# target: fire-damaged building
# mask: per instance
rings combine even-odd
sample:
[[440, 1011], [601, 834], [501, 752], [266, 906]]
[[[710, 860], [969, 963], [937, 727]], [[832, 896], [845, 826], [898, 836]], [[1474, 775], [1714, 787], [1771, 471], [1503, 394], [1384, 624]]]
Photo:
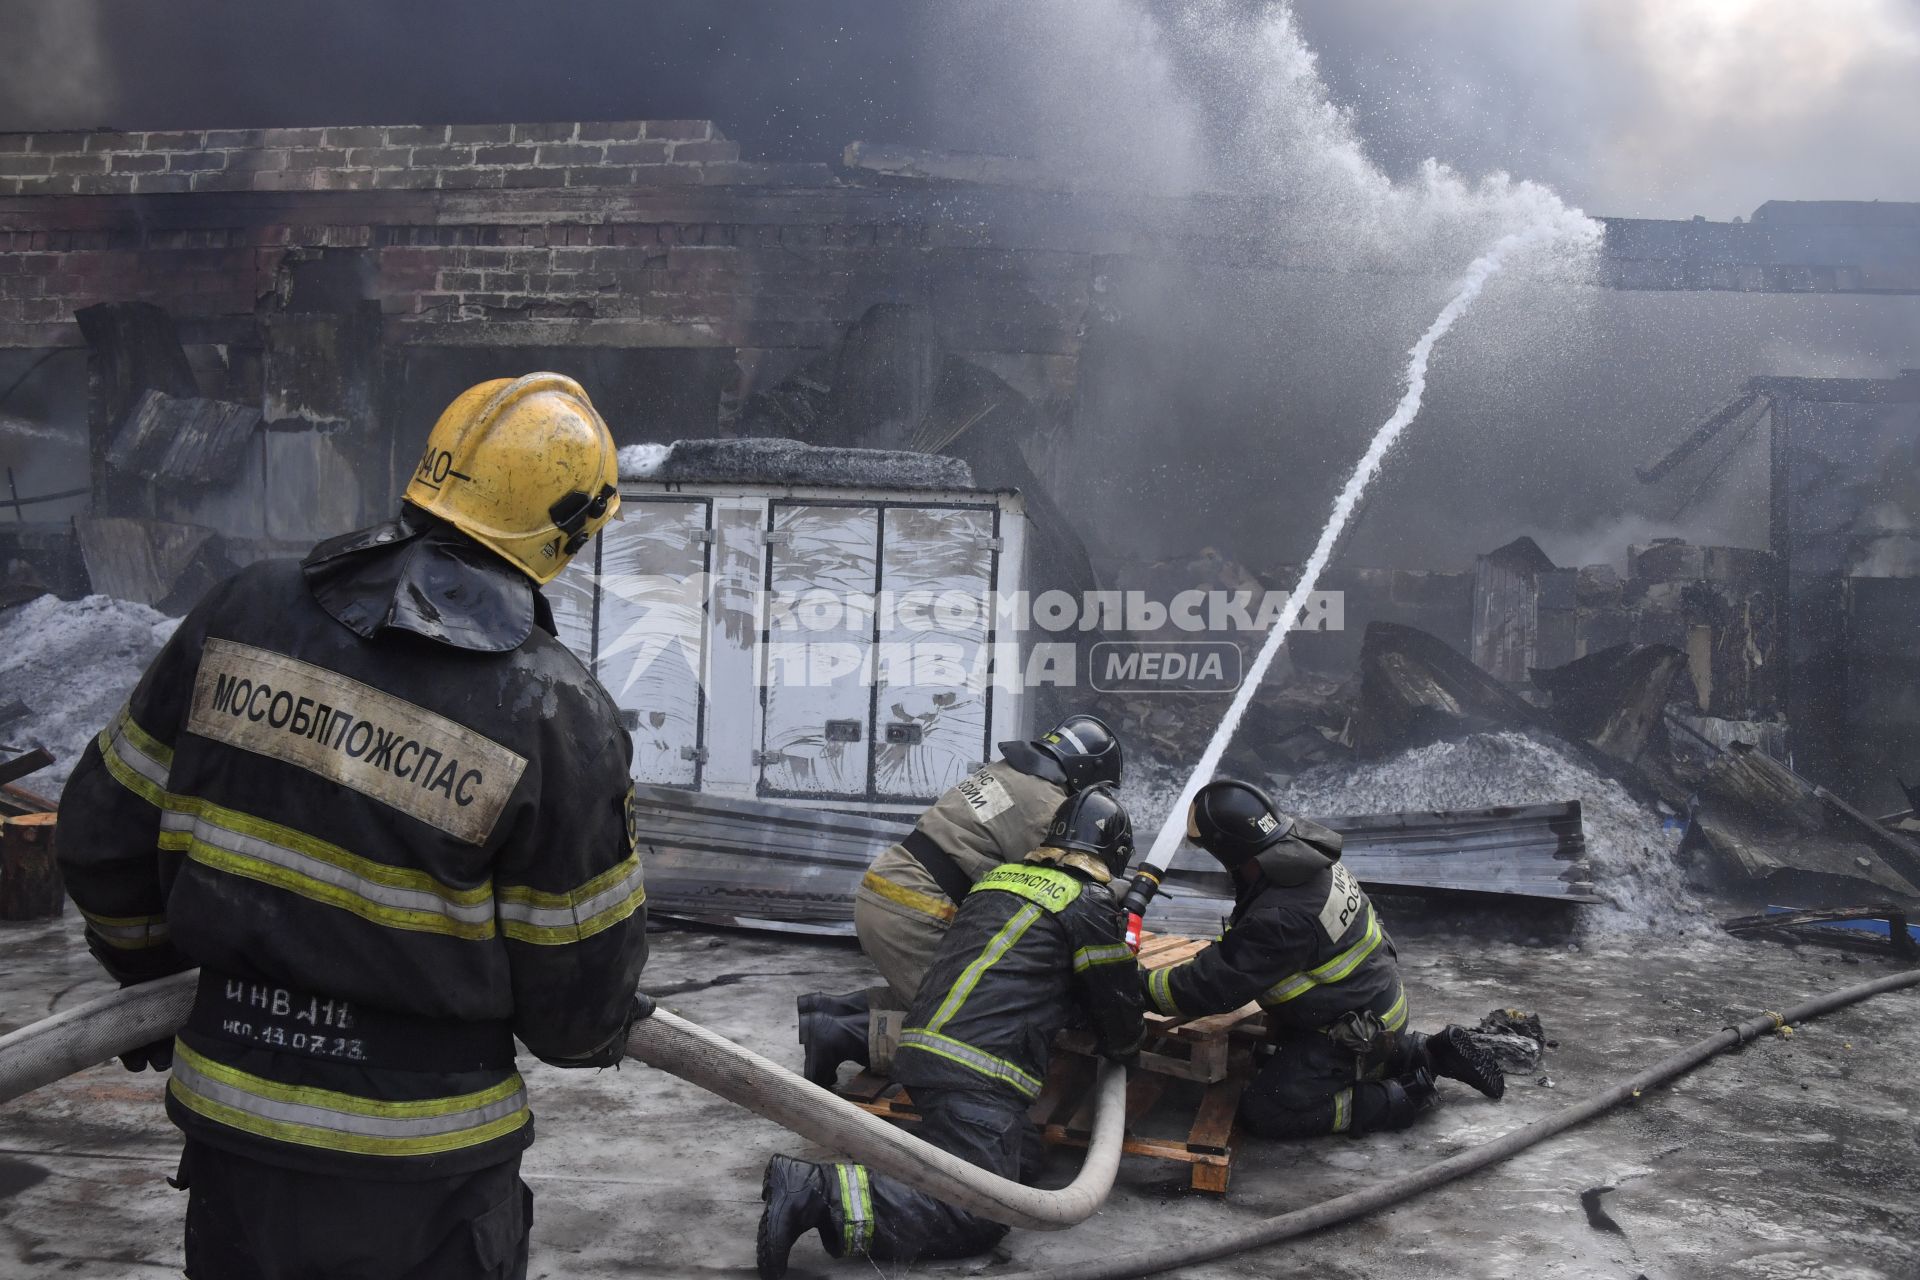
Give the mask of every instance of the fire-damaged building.
[[[101, 92], [39, 107], [30, 73], [0, 134], [0, 987], [0, 1273], [310, 1269], [348, 1275], [890, 1272], [1225, 1276], [1274, 1243], [1316, 1274], [1573, 1274], [1910, 1275], [1917, 1262], [1920, 1091], [1920, 369], [1920, 188], [1886, 163], [1713, 163], [1737, 91], [1691, 82], [1743, 24], [1688, 28], [1679, 69], [1584, 49], [1632, 109], [1577, 94], [1584, 150], [1541, 113], [1481, 94], [1474, 63], [1542, 53], [1561, 16], [1478, 50], [1477, 19], [1450, 26], [1446, 78], [1475, 100], [1421, 103], [1405, 52], [1428, 39], [1335, 5], [1022, 3], [426, 11], [291, 6], [313, 47], [290, 48], [282, 14], [122, 23], [100, 63], [46, 61]], [[1591, 7], [1613, 43], [1672, 42], [1671, 22]], [[46, 44], [112, 5], [42, 3]], [[1836, 78], [1877, 113], [1886, 87], [1864, 57]]]
[[[1084, 591], [1101, 584], [1083, 534], [1062, 509], [1058, 441], [1086, 409], [1089, 349], [1118, 321], [1108, 301], [1128, 278], [1199, 260], [1251, 273], [1297, 270], [1286, 244], [1261, 232], [1270, 210], [1248, 196], [1150, 197], [1065, 186], [1032, 162], [852, 143], [833, 164], [755, 163], [706, 120], [0, 135], [0, 376], [84, 388], [86, 456], [14, 476], [0, 538], [14, 592], [95, 590], [180, 613], [231, 566], [304, 548], [390, 511], [436, 412], [464, 387], [504, 369], [553, 368], [590, 385], [621, 445], [737, 436], [943, 454], [963, 462], [980, 492], [1018, 491], [1032, 532], [1033, 585]], [[1301, 636], [1294, 665], [1335, 676], [1354, 669], [1369, 622], [1406, 622], [1433, 633], [1508, 685], [1623, 643], [1677, 649], [1695, 714], [1771, 741], [1792, 721], [1791, 758], [1806, 774], [1864, 802], [1882, 803], [1913, 742], [1901, 647], [1914, 506], [1894, 490], [1912, 470], [1913, 383], [1762, 379], [1682, 444], [1683, 454], [1763, 404], [1773, 411], [1775, 471], [1771, 552], [1659, 542], [1634, 549], [1625, 577], [1608, 565], [1559, 566], [1525, 537], [1454, 573], [1337, 567], [1324, 585], [1345, 592], [1344, 631]], [[1920, 291], [1915, 206], [1774, 202], [1743, 223], [1607, 220], [1600, 281], [1622, 290], [1864, 294]], [[1208, 586], [1219, 565], [1140, 566], [1127, 585]], [[1285, 588], [1291, 570], [1281, 566], [1239, 576], [1254, 587]], [[1167, 705], [1138, 713], [1166, 737]]]

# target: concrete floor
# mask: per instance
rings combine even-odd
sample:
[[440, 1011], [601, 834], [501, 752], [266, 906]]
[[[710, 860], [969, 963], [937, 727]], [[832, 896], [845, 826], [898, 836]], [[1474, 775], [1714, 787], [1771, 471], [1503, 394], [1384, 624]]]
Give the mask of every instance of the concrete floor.
[[[1903, 991], [1722, 1057], [1672, 1086], [1495, 1168], [1372, 1218], [1276, 1249], [1183, 1272], [1192, 1277], [1311, 1275], [1317, 1280], [1514, 1276], [1863, 1280], [1920, 1276], [1920, 994]], [[1594, 1092], [1732, 1020], [1890, 971], [1888, 962], [1772, 943], [1554, 940], [1487, 942], [1451, 921], [1391, 917], [1419, 1026], [1468, 1021], [1501, 1004], [1537, 1010], [1560, 1045], [1547, 1056], [1552, 1088], [1517, 1079], [1500, 1105], [1451, 1086], [1445, 1104], [1404, 1134], [1292, 1144], [1245, 1141], [1226, 1199], [1189, 1193], [1179, 1167], [1128, 1158], [1108, 1207], [1092, 1222], [1066, 1234], [1013, 1233], [995, 1258], [901, 1269], [832, 1263], [810, 1238], [794, 1251], [794, 1275], [986, 1274], [1193, 1239], [1370, 1184], [1462, 1149]], [[779, 1129], [680, 1081], [638, 1067], [596, 1073], [564, 1072], [529, 1066], [541, 1136], [525, 1167], [537, 1198], [533, 1276], [751, 1276], [759, 1175], [768, 1154], [800, 1145]], [[166, 1188], [179, 1145], [160, 1108], [161, 1079], [107, 1065], [0, 1109], [0, 1276], [144, 1277], [177, 1273], [184, 1197]], [[861, 986], [865, 964], [852, 947], [733, 934], [661, 932], [644, 983], [669, 1007], [780, 1061], [796, 1062], [791, 999], [800, 991]], [[108, 991], [69, 919], [41, 925], [0, 925], [0, 1031]], [[1612, 1186], [1600, 1201], [1617, 1230], [1590, 1225], [1580, 1193]], [[1070, 1177], [1071, 1157], [1060, 1156], [1053, 1172]]]

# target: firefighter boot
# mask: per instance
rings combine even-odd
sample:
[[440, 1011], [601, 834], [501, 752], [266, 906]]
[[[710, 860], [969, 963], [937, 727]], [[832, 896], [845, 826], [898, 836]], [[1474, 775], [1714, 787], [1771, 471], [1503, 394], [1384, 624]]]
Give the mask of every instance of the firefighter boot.
[[765, 1205], [758, 1226], [756, 1241], [756, 1265], [761, 1280], [778, 1280], [786, 1274], [790, 1248], [808, 1231], [830, 1226], [830, 1210], [824, 1170], [819, 1165], [776, 1154], [769, 1161], [764, 1174], [761, 1197]]
[[1477, 1043], [1465, 1029], [1456, 1025], [1449, 1025], [1437, 1034], [1417, 1037], [1414, 1060], [1427, 1066], [1434, 1075], [1467, 1083], [1488, 1098], [1498, 1099], [1503, 1096], [1505, 1084], [1504, 1072], [1492, 1054]]
[[1383, 1082], [1386, 1093], [1386, 1109], [1376, 1122], [1368, 1126], [1366, 1131], [1381, 1130], [1397, 1130], [1410, 1126], [1424, 1110], [1432, 1104], [1435, 1094], [1432, 1075], [1423, 1067], [1409, 1074]]
[[869, 1007], [870, 988], [837, 995], [820, 992], [809, 993], [799, 996], [796, 1001], [797, 1013], [801, 1016], [811, 1013], [822, 1013], [840, 1015], [866, 1012]]
[[799, 1022], [799, 1038], [804, 1050], [803, 1076], [811, 1082], [824, 1088], [830, 1088], [835, 1084], [841, 1062], [852, 1061], [864, 1067], [869, 1064], [868, 1030], [869, 1016], [864, 1012], [848, 1014], [813, 1012], [801, 1015]]

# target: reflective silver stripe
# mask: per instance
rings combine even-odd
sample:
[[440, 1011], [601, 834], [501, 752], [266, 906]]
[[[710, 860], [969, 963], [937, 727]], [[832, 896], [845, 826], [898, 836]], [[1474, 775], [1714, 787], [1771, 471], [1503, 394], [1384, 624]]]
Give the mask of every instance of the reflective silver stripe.
[[120, 761], [142, 777], [163, 789], [169, 784], [170, 766], [154, 758], [141, 749], [127, 732], [124, 714], [114, 725], [107, 746]]
[[1147, 987], [1149, 996], [1157, 1011], [1165, 1016], [1180, 1016], [1181, 1012], [1173, 998], [1170, 989], [1170, 983], [1173, 971], [1192, 961], [1183, 961], [1178, 964], [1161, 968], [1153, 971], [1148, 976]]
[[1083, 755], [1090, 754], [1084, 742], [1072, 731], [1063, 725], [1057, 729], [1058, 733], [1072, 745], [1076, 751]]
[[963, 971], [928, 1024], [928, 1029], [936, 1031], [956, 1016], [986, 970], [990, 968], [1015, 944], [1042, 913], [1038, 906], [1027, 903], [1003, 925], [986, 947]]
[[146, 732], [132, 720], [132, 706], [121, 706], [121, 710], [110, 725], [100, 732], [100, 753], [108, 754], [163, 791], [167, 788], [167, 777], [173, 773], [173, 762], [159, 758], [139, 745]]
[[1350, 1126], [1353, 1091], [1350, 1087], [1341, 1089], [1334, 1097], [1333, 1132], [1345, 1132]]
[[171, 811], [162, 815], [161, 831], [190, 834], [194, 840], [224, 852], [291, 871], [383, 907], [442, 916], [466, 925], [485, 925], [493, 921], [495, 906], [490, 898], [464, 905], [432, 892], [381, 884], [332, 863], [268, 840], [230, 830], [199, 814]]
[[1075, 952], [1074, 967], [1076, 972], [1081, 972], [1098, 965], [1125, 962], [1134, 958], [1134, 953], [1125, 943], [1119, 943], [1083, 948]]
[[961, 1041], [919, 1028], [911, 1028], [903, 1032], [900, 1039], [900, 1048], [913, 1047], [960, 1064], [991, 1078], [1005, 1081], [1029, 1097], [1038, 1096], [1042, 1087], [1042, 1082], [1016, 1065], [979, 1050]]
[[499, 919], [543, 928], [565, 928], [588, 920], [623, 903], [629, 896], [642, 887], [644, 880], [643, 870], [637, 863], [635, 868], [624, 877], [591, 897], [569, 907], [540, 907], [514, 900], [502, 895], [497, 907]]
[[834, 1165], [837, 1176], [843, 1223], [842, 1242], [846, 1254], [864, 1253], [870, 1245], [874, 1229], [867, 1174], [863, 1166], [851, 1162]]
[[461, 1132], [511, 1117], [527, 1106], [527, 1095], [524, 1085], [502, 1099], [481, 1106], [444, 1114], [413, 1117], [375, 1117], [307, 1104], [273, 1099], [214, 1080], [177, 1054], [172, 1074], [180, 1087], [211, 1102], [278, 1124], [290, 1124], [367, 1137], [397, 1139], [426, 1138]]
[[127, 923], [107, 923], [114, 918], [96, 916], [83, 911], [83, 915], [94, 933], [107, 942], [132, 949], [158, 945], [170, 939], [170, 930], [164, 917], [157, 917], [150, 921]]

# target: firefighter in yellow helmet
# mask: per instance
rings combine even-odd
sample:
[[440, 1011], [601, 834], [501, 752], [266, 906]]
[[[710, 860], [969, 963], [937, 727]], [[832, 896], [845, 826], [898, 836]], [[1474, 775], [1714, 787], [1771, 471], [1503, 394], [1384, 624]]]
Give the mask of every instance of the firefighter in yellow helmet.
[[396, 520], [322, 543], [305, 560], [258, 563], [215, 588], [188, 616], [74, 772], [61, 802], [59, 857], [94, 955], [125, 985], [199, 966], [195, 1007], [179, 1037], [127, 1056], [130, 1069], [171, 1067], [166, 1108], [187, 1137], [178, 1182], [187, 1186], [186, 1271], [196, 1279], [523, 1277], [532, 1200], [517, 1172], [534, 1127], [513, 1041], [554, 1065], [592, 1068], [617, 1062], [630, 1023], [651, 1009], [636, 987], [646, 955], [642, 882], [631, 824], [630, 744], [607, 694], [558, 639], [537, 585], [551, 580], [617, 510], [615, 446], [584, 390], [565, 376], [538, 373], [481, 384], [459, 397], [435, 425]]

